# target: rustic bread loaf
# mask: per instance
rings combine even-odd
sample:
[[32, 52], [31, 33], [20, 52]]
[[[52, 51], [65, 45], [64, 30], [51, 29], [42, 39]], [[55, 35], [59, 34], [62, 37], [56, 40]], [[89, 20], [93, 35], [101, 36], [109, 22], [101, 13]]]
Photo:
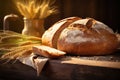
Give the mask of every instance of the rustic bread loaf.
[[[118, 45], [118, 39], [114, 33], [111, 28], [110, 28], [106, 25], [103, 23], [98, 21], [91, 18], [82, 19], [80, 18], [75, 19], [75, 17], [73, 18], [71, 18], [70, 22], [68, 25], [68, 20], [64, 22], [65, 19], [60, 21], [52, 26], [52, 28], [48, 29], [45, 33], [44, 35], [43, 33], [42, 42], [44, 44], [53, 47], [66, 52], [70, 54], [79, 55], [103, 55], [112, 53], [117, 49]], [[66, 26], [62, 25], [64, 24], [67, 24]], [[63, 24], [61, 25], [56, 25], [58, 24]], [[61, 28], [62, 26], [62, 29], [60, 29]], [[53, 34], [54, 31], [54, 36]], [[59, 32], [59, 28], [60, 30]], [[52, 36], [51, 34], [52, 32]], [[55, 37], [56, 36], [58, 37]]]
[[68, 53], [80, 55], [100, 55], [109, 54], [116, 50], [118, 46], [118, 41], [116, 36], [110, 28], [109, 28], [104, 24], [100, 22], [93, 19], [81, 19], [83, 20], [79, 20], [74, 22], [62, 31], [62, 32], [58, 40], [57, 48], [60, 50], [64, 51]]
[[78, 17], [71, 17], [69, 18], [68, 18], [61, 20], [57, 22], [51, 27], [46, 31], [45, 32], [42, 37], [42, 44], [52, 47], [57, 48], [57, 44], [56, 46], [57, 42], [57, 41], [62, 30], [67, 27], [73, 22], [79, 19], [82, 19]]

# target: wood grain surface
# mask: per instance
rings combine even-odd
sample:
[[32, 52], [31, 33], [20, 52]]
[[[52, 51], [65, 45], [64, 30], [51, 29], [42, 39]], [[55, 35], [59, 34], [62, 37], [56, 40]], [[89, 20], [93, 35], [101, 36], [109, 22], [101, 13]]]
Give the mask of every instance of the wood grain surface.
[[[0, 61], [0, 80], [106, 80], [120, 80], [120, 61], [110, 60], [99, 60], [98, 57], [96, 61], [95, 58], [96, 57], [91, 57], [95, 60], [90, 59], [90, 57], [72, 57], [68, 56], [70, 57], [65, 57], [61, 59], [52, 59], [47, 62], [42, 71], [40, 75], [41, 76], [37, 76], [37, 74], [36, 70], [29, 66], [23, 64], [18, 61], [17, 60], [14, 64], [13, 62], [15, 61], [12, 61], [6, 64], [2, 64], [4, 63], [4, 61]], [[106, 58], [108, 58], [107, 56]], [[117, 59], [116, 57], [115, 59]]]

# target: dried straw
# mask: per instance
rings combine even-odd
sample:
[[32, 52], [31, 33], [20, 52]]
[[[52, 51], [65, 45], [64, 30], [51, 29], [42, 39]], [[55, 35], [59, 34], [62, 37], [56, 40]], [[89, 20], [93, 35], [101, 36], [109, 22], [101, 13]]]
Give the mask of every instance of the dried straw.
[[54, 6], [53, 5], [55, 2], [55, 0], [15, 0], [15, 3], [19, 12], [22, 13], [20, 14], [24, 16], [24, 17], [29, 19], [30, 17], [30, 19], [37, 18], [43, 19], [53, 14], [58, 12], [57, 8]]
[[36, 45], [40, 45], [38, 44], [30, 44], [32, 45], [28, 45], [16, 47], [10, 49], [8, 50], [10, 51], [5, 54], [1, 56], [1, 59], [12, 59], [10, 60], [14, 59], [17, 59], [22, 57], [29, 56], [32, 52], [32, 47]]
[[1, 32], [0, 35], [0, 53], [1, 51], [3, 55], [2, 55], [0, 59], [10, 59], [8, 60], [16, 59], [22, 57], [29, 56], [30, 55], [32, 51], [32, 47], [36, 45], [40, 45], [41, 43], [41, 38], [36, 37], [32, 36], [28, 36], [15, 33], [7, 32]]

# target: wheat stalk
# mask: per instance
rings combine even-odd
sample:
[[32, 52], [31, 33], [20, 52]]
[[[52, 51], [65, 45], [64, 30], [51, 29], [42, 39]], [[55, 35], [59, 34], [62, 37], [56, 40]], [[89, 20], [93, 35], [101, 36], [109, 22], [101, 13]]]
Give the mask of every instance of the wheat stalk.
[[2, 58], [0, 59], [12, 59], [10, 60], [15, 59], [22, 57], [29, 56], [32, 52], [32, 47], [36, 45], [41, 45], [39, 44], [33, 44], [29, 45], [22, 46], [16, 47], [14, 47], [8, 50], [11, 52], [8, 52], [0, 57]]
[[55, 0], [39, 0], [39, 3], [38, 0], [15, 0], [15, 4], [16, 4], [18, 10], [21, 14], [22, 15], [26, 18], [31, 18], [29, 19], [38, 18], [42, 19], [47, 17], [53, 14], [58, 12], [57, 8], [52, 5], [55, 3]]
[[28, 36], [19, 34], [14, 32], [8, 32], [4, 31], [6, 32], [0, 32], [0, 51], [3, 52], [4, 52], [2, 56], [1, 58], [0, 56], [0, 59], [10, 59], [8, 60], [16, 59], [20, 57], [29, 56], [31, 53], [32, 47], [36, 45], [40, 45], [41, 43], [41, 38], [36, 37], [32, 36]]

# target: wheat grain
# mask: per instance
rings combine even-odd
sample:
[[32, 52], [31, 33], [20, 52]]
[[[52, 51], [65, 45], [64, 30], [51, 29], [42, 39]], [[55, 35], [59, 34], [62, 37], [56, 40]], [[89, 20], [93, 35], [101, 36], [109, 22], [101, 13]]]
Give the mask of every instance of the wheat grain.
[[39, 2], [36, 0], [16, 0], [16, 5], [18, 9], [18, 10], [21, 14], [22, 15], [26, 18], [32, 18], [30, 19], [37, 18], [41, 18], [42, 19], [47, 17], [51, 15], [52, 14], [57, 12], [57, 9], [54, 7], [50, 7], [52, 6], [53, 6], [53, 5], [55, 2], [55, 0], [40, 0]]
[[24, 7], [19, 1], [17, 4], [17, 7], [19, 11], [21, 14], [22, 15], [26, 17], [27, 17], [25, 10], [22, 8]]
[[8, 50], [11, 51], [1, 56], [1, 59], [17, 59], [17, 58], [26, 56], [30, 55], [32, 51], [32, 47], [40, 44], [33, 44], [29, 45], [22, 46], [16, 47], [14, 47]]
[[8, 31], [4, 31], [6, 32], [0, 32], [0, 51], [5, 52], [7, 53], [4, 53], [0, 59], [8, 59], [8, 61], [14, 59], [21, 57], [23, 57], [31, 54], [32, 47], [36, 45], [40, 45], [41, 43], [41, 38], [36, 37], [32, 36], [28, 36], [19, 34], [14, 32]]
[[7, 42], [11, 39], [14, 40], [18, 39], [22, 39], [22, 37], [18, 35], [11, 35], [7, 36], [1, 37], [1, 42]]
[[29, 56], [32, 52], [32, 48], [31, 47], [29, 48], [24, 49], [17, 53], [11, 56], [10, 59], [17, 59], [23, 57]]
[[9, 59], [7, 58], [12, 59], [12, 56], [19, 52], [20, 52], [25, 49], [18, 49], [13, 51], [12, 51], [5, 54], [1, 56], [1, 59]]

